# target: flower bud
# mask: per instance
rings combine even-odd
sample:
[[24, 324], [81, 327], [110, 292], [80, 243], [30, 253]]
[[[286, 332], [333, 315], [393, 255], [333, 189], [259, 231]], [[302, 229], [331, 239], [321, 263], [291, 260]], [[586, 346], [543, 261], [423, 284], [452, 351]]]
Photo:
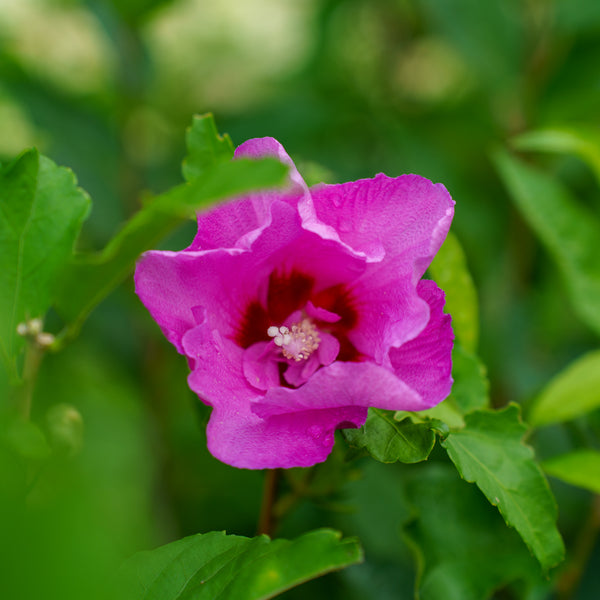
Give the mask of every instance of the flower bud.
[[55, 341], [55, 335], [45, 332], [41, 332], [36, 335], [36, 340], [37, 344], [41, 347], [46, 348], [52, 345]]

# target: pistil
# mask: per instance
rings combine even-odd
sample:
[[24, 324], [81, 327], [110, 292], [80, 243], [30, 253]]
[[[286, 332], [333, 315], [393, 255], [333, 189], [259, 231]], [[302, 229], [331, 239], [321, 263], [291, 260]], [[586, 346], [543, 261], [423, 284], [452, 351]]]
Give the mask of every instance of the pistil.
[[274, 343], [281, 348], [284, 357], [298, 362], [306, 359], [319, 347], [320, 339], [319, 332], [313, 323], [308, 319], [304, 319], [300, 323], [292, 325], [291, 329], [285, 326], [278, 327], [274, 326], [268, 327], [267, 334], [272, 337]]

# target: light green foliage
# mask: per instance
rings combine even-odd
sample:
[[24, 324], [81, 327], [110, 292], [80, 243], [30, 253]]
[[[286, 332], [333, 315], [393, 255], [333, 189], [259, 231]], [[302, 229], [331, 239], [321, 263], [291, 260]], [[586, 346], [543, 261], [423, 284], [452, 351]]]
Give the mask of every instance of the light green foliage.
[[476, 484], [492, 504], [498, 507], [506, 522], [517, 530], [545, 570], [559, 563], [563, 558], [564, 550], [561, 538], [556, 527], [556, 506], [548, 485], [534, 457], [532, 449], [523, 443], [522, 439], [528, 428], [520, 421], [518, 406], [512, 405], [499, 411], [480, 410], [466, 415], [464, 429], [451, 433], [442, 443], [463, 478]]
[[600, 182], [600, 136], [591, 130], [582, 128], [568, 127], [558, 127], [525, 132], [512, 140], [514, 146], [518, 149], [523, 150], [576, 155], [589, 164]]
[[487, 407], [489, 403], [489, 384], [485, 368], [477, 356], [466, 351], [460, 345], [455, 344], [452, 355], [453, 367], [452, 373], [454, 382], [451, 393], [449, 398], [463, 414], [471, 411], [475, 409]]
[[367, 420], [361, 429], [350, 429], [344, 430], [344, 436], [346, 440], [352, 447], [365, 450], [375, 459], [384, 463], [390, 463], [398, 461], [406, 463], [416, 463], [427, 459], [435, 443], [435, 435], [428, 423], [413, 423], [410, 418], [404, 418], [399, 421], [395, 420], [392, 412], [370, 407]]
[[598, 259], [598, 240], [600, 240], [600, 223], [595, 215], [574, 200], [568, 190], [556, 180], [516, 158], [507, 152], [497, 151], [494, 156], [496, 165], [512, 198], [524, 217], [555, 259], [565, 280], [572, 304], [582, 320], [596, 332], [600, 334], [600, 263]]
[[135, 554], [124, 566], [123, 573], [128, 600], [265, 600], [299, 584], [324, 574], [361, 561], [363, 552], [355, 539], [341, 539], [339, 532], [323, 529], [305, 534], [293, 541], [280, 539], [272, 541], [266, 536], [250, 538], [215, 532], [187, 537], [152, 551]]
[[413, 507], [413, 517], [404, 527], [404, 533], [415, 553], [419, 568], [416, 597], [422, 600], [480, 600], [490, 597], [494, 590], [516, 580], [540, 580], [540, 569], [514, 531], [507, 528], [498, 514], [473, 487], [460, 480], [454, 470], [449, 465], [429, 465], [413, 475], [406, 488]]
[[207, 169], [232, 158], [234, 151], [233, 145], [228, 135], [219, 135], [212, 115], [200, 116], [196, 115], [186, 133], [187, 155], [183, 162], [182, 169], [183, 175], [187, 182], [193, 180]]
[[600, 407], [600, 351], [593, 351], [581, 357], [575, 361], [550, 381], [529, 407], [527, 414], [527, 420], [535, 427], [571, 420], [583, 415]]
[[568, 483], [591, 491], [596, 494], [600, 494], [600, 452], [593, 450], [579, 450], [554, 457], [542, 463], [542, 466], [546, 473]]
[[445, 312], [452, 316], [452, 325], [456, 338], [464, 349], [472, 353], [476, 352], [479, 334], [478, 309], [477, 293], [472, 279], [467, 267], [465, 254], [456, 236], [451, 231], [429, 267], [429, 271], [440, 288], [444, 290], [446, 299]]
[[82, 223], [89, 211], [90, 201], [87, 195], [76, 186], [76, 179], [70, 170], [56, 166], [52, 161], [31, 150], [18, 157], [15, 161], [2, 167], [0, 171], [0, 350], [2, 358], [13, 377], [18, 376], [15, 361], [24, 344], [23, 338], [17, 335], [17, 324], [29, 319], [43, 317], [50, 306], [57, 291], [57, 279], [72, 253], [74, 243]]

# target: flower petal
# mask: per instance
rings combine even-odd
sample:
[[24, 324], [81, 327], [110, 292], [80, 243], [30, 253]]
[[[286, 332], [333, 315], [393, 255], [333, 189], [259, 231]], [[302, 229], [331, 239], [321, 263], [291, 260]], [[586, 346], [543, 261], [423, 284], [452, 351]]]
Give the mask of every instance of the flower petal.
[[283, 200], [296, 208], [300, 202], [304, 211], [314, 218], [314, 213], [307, 186], [281, 144], [272, 138], [258, 138], [247, 141], [236, 149], [234, 158], [259, 158], [271, 155], [289, 167], [288, 186], [283, 190], [274, 190], [254, 193], [245, 197], [224, 203], [211, 210], [198, 214], [198, 231], [192, 243], [187, 250], [223, 248], [249, 248], [264, 229], [272, 223], [271, 207], [274, 202]]
[[424, 280], [419, 283], [417, 290], [419, 294], [430, 306], [430, 318], [427, 326], [419, 336], [398, 348], [391, 348], [390, 353], [390, 360], [397, 376], [419, 393], [428, 409], [443, 400], [450, 394], [453, 381], [451, 376], [452, 366], [451, 354], [454, 336], [451, 325], [451, 317], [443, 313], [444, 299], [444, 294], [433, 281]]
[[138, 262], [135, 273], [136, 292], [169, 341], [175, 345], [179, 352], [183, 352], [181, 340], [185, 332], [197, 325], [197, 316], [204, 314], [211, 323], [218, 322], [223, 333], [234, 334], [235, 316], [239, 318], [240, 306], [246, 306], [257, 293], [257, 274], [253, 277], [243, 275], [250, 262], [249, 257], [237, 250], [216, 250], [206, 252], [183, 252], [153, 251], [145, 253]]
[[243, 372], [248, 382], [254, 387], [259, 390], [266, 391], [271, 387], [280, 385], [280, 378], [278, 364], [276, 354], [278, 351], [272, 342], [257, 342], [246, 349], [243, 355]]
[[454, 202], [443, 185], [435, 184], [417, 175], [405, 175], [394, 179], [379, 173], [375, 178], [334, 185], [320, 185], [310, 189], [318, 219], [337, 230], [341, 240], [357, 251], [365, 253], [370, 262], [401, 255], [412, 273], [412, 281], [416, 283], [443, 242], [450, 226], [454, 210]]
[[214, 409], [207, 427], [208, 448], [213, 455], [220, 460], [235, 467], [253, 469], [307, 467], [324, 461], [331, 452], [334, 442], [334, 433], [335, 429], [361, 426], [366, 419], [368, 409], [361, 407], [347, 407], [325, 410], [308, 411], [277, 415], [265, 420], [250, 412], [234, 411], [227, 407]]
[[309, 410], [328, 409], [356, 406], [367, 407], [372, 406], [385, 409], [416, 411], [427, 408], [420, 395], [409, 387], [388, 369], [368, 362], [362, 363], [351, 363], [335, 362], [319, 370], [301, 387], [294, 389], [280, 387], [272, 388], [261, 398], [254, 398], [252, 408], [257, 415], [264, 418], [284, 414]]
[[378, 364], [390, 368], [388, 354], [390, 347], [400, 346], [419, 335], [429, 320], [429, 305], [417, 295], [415, 287], [407, 276], [401, 277], [399, 273], [401, 259], [380, 263], [369, 263], [365, 274], [355, 282], [351, 289], [350, 294], [354, 308], [358, 316], [357, 324], [349, 335], [349, 339], [361, 354], [371, 358]]
[[266, 419], [259, 418], [251, 409], [251, 403], [260, 397], [260, 393], [253, 390], [244, 376], [242, 366], [243, 350], [205, 325], [201, 325], [188, 332], [182, 339], [186, 354], [192, 359], [196, 366], [188, 378], [189, 387], [207, 404], [214, 406], [207, 429], [208, 448], [216, 458], [233, 466], [254, 469], [308, 466], [324, 461], [331, 451], [334, 440], [333, 430], [342, 427], [360, 427], [366, 418], [367, 410], [361, 407], [345, 407], [314, 411], [310, 410], [279, 415]]

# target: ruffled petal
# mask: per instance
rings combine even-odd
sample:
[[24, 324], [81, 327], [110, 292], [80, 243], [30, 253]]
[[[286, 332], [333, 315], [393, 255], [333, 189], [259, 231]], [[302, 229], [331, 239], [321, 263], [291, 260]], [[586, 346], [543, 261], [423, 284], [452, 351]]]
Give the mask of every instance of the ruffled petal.
[[182, 338], [182, 346], [185, 353], [193, 365], [193, 369], [188, 378], [189, 386], [200, 398], [205, 404], [216, 407], [227, 405], [230, 410], [244, 412], [253, 400], [260, 398], [262, 394], [249, 384], [243, 372], [243, 360], [244, 350], [205, 323], [188, 331]]
[[[247, 302], [254, 292], [252, 284], [240, 288], [236, 287], [232, 293], [227, 290], [231, 279], [226, 276], [231, 266], [240, 260], [238, 250], [218, 250], [206, 253], [155, 251], [145, 253], [137, 263], [134, 279], [136, 292], [169, 341], [175, 345], [179, 352], [183, 352], [181, 344], [181, 340], [186, 331], [198, 324], [198, 317], [206, 314], [206, 308], [214, 309], [223, 317], [223, 312], [231, 311], [236, 303]], [[224, 299], [225, 305], [220, 304], [215, 298]], [[214, 314], [209, 310], [209, 317], [214, 319]], [[212, 296], [213, 302], [208, 301]]]
[[360, 407], [344, 407], [327, 410], [307, 411], [278, 415], [268, 419], [261, 419], [251, 409], [251, 404], [262, 396], [248, 384], [243, 372], [243, 350], [204, 324], [188, 332], [183, 339], [183, 347], [196, 366], [188, 378], [189, 387], [206, 403], [214, 407], [207, 428], [208, 449], [216, 458], [233, 466], [252, 469], [310, 466], [326, 459], [332, 448], [334, 440], [333, 430], [342, 427], [360, 427], [366, 419], [367, 409]]
[[403, 262], [399, 257], [392, 261], [385, 261], [381, 263], [369, 263], [365, 273], [352, 284], [348, 294], [358, 318], [355, 326], [348, 336], [350, 340], [361, 355], [372, 358], [377, 364], [390, 367], [388, 356], [390, 347], [399, 346], [418, 336], [426, 326], [429, 320], [429, 306], [417, 293], [415, 286], [407, 275], [401, 276], [399, 272]]
[[417, 175], [405, 175], [394, 179], [379, 173], [375, 178], [340, 184], [314, 186], [311, 191], [317, 218], [337, 231], [341, 240], [357, 251], [364, 253], [370, 262], [398, 256], [402, 256], [415, 284], [421, 277], [445, 238], [453, 216], [454, 202], [443, 185], [435, 184]]
[[239, 468], [253, 469], [307, 467], [325, 460], [333, 448], [335, 429], [360, 427], [366, 419], [368, 409], [361, 407], [345, 407], [326, 410], [308, 411], [277, 415], [264, 420], [249, 411], [232, 410], [230, 406], [225, 406], [218, 409], [214, 409], [207, 427], [208, 448], [215, 457], [226, 463]]
[[325, 366], [331, 364], [338, 356], [340, 349], [340, 342], [332, 335], [325, 332], [321, 332], [320, 335], [321, 340], [318, 348], [316, 352], [320, 363]]
[[208, 211], [199, 213], [198, 218], [198, 231], [188, 251], [221, 248], [249, 248], [264, 229], [272, 223], [271, 207], [275, 201], [284, 201], [297, 208], [301, 208], [309, 217], [314, 218], [314, 211], [307, 186], [281, 144], [272, 138], [256, 138], [248, 141], [238, 147], [235, 152], [234, 158], [257, 158], [272, 156], [288, 166], [288, 184], [284, 190], [274, 190], [254, 193], [245, 197], [224, 203]]
[[279, 387], [269, 389], [264, 397], [253, 399], [252, 409], [259, 416], [265, 418], [289, 413], [356, 406], [367, 407], [372, 406], [384, 409], [416, 411], [427, 408], [420, 395], [387, 369], [369, 362], [361, 363], [335, 362], [317, 371], [302, 387], [295, 389]]
[[430, 306], [430, 318], [426, 327], [420, 335], [399, 348], [391, 348], [390, 353], [390, 361], [397, 376], [419, 393], [426, 407], [430, 408], [445, 399], [450, 393], [453, 381], [451, 375], [452, 367], [451, 354], [454, 336], [451, 325], [451, 317], [443, 313], [444, 299], [444, 294], [433, 281], [422, 280], [417, 288], [419, 294]]
[[307, 315], [312, 318], [321, 321], [328, 323], [335, 323], [341, 320], [341, 316], [336, 314], [321, 307], [317, 307], [310, 301], [308, 301], [305, 308]]
[[278, 351], [272, 342], [257, 342], [245, 350], [243, 357], [243, 372], [248, 382], [254, 387], [259, 390], [265, 391], [271, 387], [276, 386], [280, 384], [280, 378], [278, 364], [276, 354]]

